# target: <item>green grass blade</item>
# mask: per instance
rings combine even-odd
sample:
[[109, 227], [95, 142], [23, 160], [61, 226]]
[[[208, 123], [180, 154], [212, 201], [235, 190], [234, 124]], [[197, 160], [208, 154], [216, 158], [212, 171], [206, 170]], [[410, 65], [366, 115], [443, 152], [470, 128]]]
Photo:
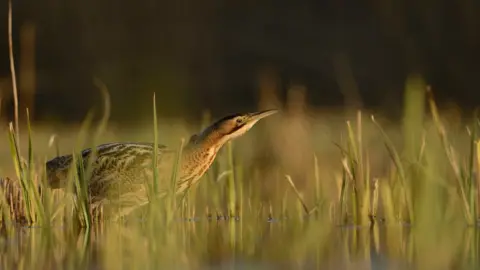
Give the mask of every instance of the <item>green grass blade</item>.
[[[168, 213], [172, 213], [171, 214], [168, 220], [171, 221], [173, 217], [173, 212], [174, 212], [178, 209], [176, 206], [177, 184], [180, 170], [181, 166], [183, 149], [185, 143], [185, 139], [183, 138], [182, 138], [179, 146], [177, 152], [175, 160], [173, 167], [170, 186], [171, 186], [170, 193], [170, 202], [169, 200], [170, 205]], [[183, 196], [181, 202], [183, 202], [191, 185], [191, 183], [189, 183], [185, 191], [184, 192], [184, 198]]]
[[[82, 124], [76, 143], [77, 147], [73, 150], [72, 157], [73, 158], [72, 163], [74, 165], [71, 171], [71, 178], [69, 178], [74, 180], [70, 181], [71, 185], [76, 196], [76, 204], [80, 213], [83, 218], [82, 220], [79, 220], [81, 225], [90, 228], [92, 220], [90, 213], [90, 206], [88, 200], [88, 196], [87, 181], [88, 181], [85, 170], [86, 170], [83, 158], [80, 152], [79, 154], [76, 149], [82, 149], [84, 144], [93, 119], [93, 113], [89, 112], [86, 117]], [[92, 153], [96, 150], [92, 149]]]
[[9, 135], [10, 143], [10, 150], [15, 169], [16, 175], [20, 183], [22, 192], [24, 208], [25, 213], [28, 224], [32, 224], [31, 210], [31, 206], [29, 194], [28, 189], [28, 184], [26, 181], [24, 171], [24, 167], [21, 160], [20, 150], [18, 147], [17, 141], [13, 127], [13, 123], [10, 123]]
[[29, 112], [28, 108], [26, 112], [27, 114], [27, 120], [28, 142], [28, 157], [27, 172], [25, 172], [27, 176], [27, 182], [29, 186], [29, 193], [30, 193], [34, 203], [34, 215], [38, 218], [38, 222], [44, 226], [47, 225], [47, 220], [45, 210], [40, 197], [39, 190], [39, 186], [41, 189], [41, 181], [38, 183], [34, 183], [33, 179], [35, 173], [34, 169], [33, 156], [33, 152], [32, 133]]

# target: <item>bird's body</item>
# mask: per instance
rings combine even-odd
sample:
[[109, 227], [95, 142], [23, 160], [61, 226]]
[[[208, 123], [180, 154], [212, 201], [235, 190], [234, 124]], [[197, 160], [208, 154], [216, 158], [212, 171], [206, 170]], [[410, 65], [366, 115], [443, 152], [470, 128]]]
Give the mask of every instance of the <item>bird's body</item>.
[[[90, 148], [82, 151], [82, 163], [87, 167], [90, 157], [94, 156], [95, 158], [91, 165], [91, 176], [88, 180], [87, 187], [89, 202], [93, 207], [100, 206], [104, 207], [109, 206], [116, 207], [125, 214], [137, 207], [148, 203], [147, 188], [146, 184], [152, 185], [153, 173], [153, 168], [152, 164], [154, 151], [154, 145], [150, 143], [126, 143], [121, 142], [98, 145], [95, 154]], [[185, 148], [180, 163], [179, 176], [177, 182], [176, 193], [181, 193], [191, 184], [196, 183], [208, 168], [215, 158], [216, 152], [209, 150], [203, 151], [190, 145]], [[73, 160], [72, 154], [57, 157], [47, 162], [47, 173], [51, 187], [56, 188], [62, 188], [66, 187], [68, 176]], [[160, 192], [165, 193], [170, 183], [170, 178], [172, 174], [176, 157], [176, 152], [158, 144], [157, 149], [157, 158], [158, 182], [161, 188]], [[199, 163], [191, 159], [206, 159], [202, 166], [194, 165]]]
[[[96, 147], [96, 151], [87, 148], [81, 152], [81, 158], [85, 169], [91, 161], [91, 173], [87, 181], [88, 200], [92, 207], [110, 208], [115, 212], [114, 217], [126, 215], [133, 210], [142, 205], [148, 203], [147, 184], [152, 184], [153, 174], [153, 167], [154, 143], [141, 143], [119, 142], [103, 144]], [[218, 121], [200, 133], [193, 135], [182, 150], [175, 190], [176, 194], [184, 192], [187, 188], [196, 183], [208, 169], [213, 162], [219, 149], [228, 141], [245, 133], [260, 119], [276, 112], [272, 110], [258, 113], [228, 116]], [[72, 155], [63, 155], [50, 160], [46, 163], [48, 183], [51, 188], [66, 188], [68, 176], [74, 160]], [[160, 192], [164, 193], [170, 188], [171, 178], [177, 156], [175, 151], [162, 145], [157, 145], [157, 169]], [[94, 159], [90, 160], [93, 155]]]

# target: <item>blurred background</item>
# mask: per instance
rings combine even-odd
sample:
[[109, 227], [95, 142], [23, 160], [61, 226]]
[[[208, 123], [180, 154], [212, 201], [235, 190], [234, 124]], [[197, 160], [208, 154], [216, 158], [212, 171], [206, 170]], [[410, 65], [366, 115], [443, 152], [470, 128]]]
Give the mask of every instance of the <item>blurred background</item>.
[[[455, 104], [465, 113], [475, 107], [480, 96], [478, 89], [480, 30], [480, 2], [476, 0], [443, 1], [439, 0], [382, 0], [354, 1], [350, 0], [214, 1], [154, 1], [103, 1], [13, 0], [13, 38], [22, 113], [27, 105], [34, 121], [80, 122], [91, 108], [100, 110], [103, 103], [100, 92], [92, 81], [96, 76], [109, 87], [112, 101], [111, 121], [124, 125], [134, 125], [144, 119], [150, 121], [153, 91], [157, 96], [158, 111], [161, 116], [197, 119], [205, 109], [217, 116], [227, 113], [250, 110], [260, 107], [283, 106], [293, 88], [293, 98], [301, 99], [314, 108], [329, 110], [346, 106], [378, 111], [392, 118], [400, 117], [405, 81], [410, 74], [421, 75], [434, 90], [438, 102], [446, 107]], [[0, 116], [5, 121], [13, 118], [13, 106], [9, 65], [7, 23], [8, 1], [0, 1]]]
[[[218, 226], [218, 222], [181, 226], [157, 227], [158, 222], [134, 223], [132, 232], [113, 226], [96, 235], [98, 241], [85, 241], [67, 230], [49, 230], [46, 237], [34, 235], [29, 242], [15, 241], [14, 245], [0, 244], [0, 253], [6, 269], [16, 269], [20, 265], [47, 265], [41, 260], [50, 256], [59, 267], [39, 267], [46, 269], [63, 268], [101, 259], [109, 270], [132, 265], [142, 269], [167, 263], [197, 266], [222, 264], [231, 260], [291, 262], [296, 266], [327, 262], [325, 269], [342, 269], [339, 264], [353, 265], [352, 269], [383, 269], [378, 263], [414, 262], [417, 269], [477, 269], [479, 258], [479, 235], [473, 225], [480, 214], [477, 188], [480, 182], [480, 144], [475, 128], [467, 131], [463, 122], [479, 103], [480, 0], [232, 0], [228, 1], [160, 0], [121, 1], [109, 0], [11, 0], [13, 4], [13, 39], [20, 105], [20, 117], [24, 122], [26, 106], [35, 125], [33, 144], [25, 126], [19, 129], [20, 157], [34, 157], [37, 180], [42, 176], [44, 161], [61, 154], [71, 153], [84, 145], [120, 141], [152, 141], [152, 97], [155, 92], [159, 118], [158, 141], [173, 148], [179, 146], [179, 138], [187, 138], [202, 125], [227, 114], [275, 107], [282, 109], [281, 117], [272, 116], [219, 154], [201, 185], [187, 196], [185, 217], [224, 213], [237, 203], [251, 218]], [[7, 121], [13, 121], [14, 115], [8, 41], [8, 0], [0, 0], [0, 139], [0, 175], [15, 178], [17, 157], [9, 146]], [[99, 78], [108, 88], [112, 104], [108, 128], [102, 133], [77, 128], [92, 108], [100, 118], [104, 102], [94, 79]], [[431, 86], [441, 113], [442, 123], [424, 117], [426, 86]], [[349, 226], [370, 223], [370, 215], [377, 217], [380, 226]], [[304, 212], [309, 212], [319, 223], [304, 222]], [[90, 255], [78, 247], [97, 252], [102, 256]], [[268, 223], [262, 222], [266, 216], [275, 218]], [[376, 122], [371, 121], [369, 113], [374, 113]], [[359, 263], [365, 262], [372, 267], [361, 267]]]

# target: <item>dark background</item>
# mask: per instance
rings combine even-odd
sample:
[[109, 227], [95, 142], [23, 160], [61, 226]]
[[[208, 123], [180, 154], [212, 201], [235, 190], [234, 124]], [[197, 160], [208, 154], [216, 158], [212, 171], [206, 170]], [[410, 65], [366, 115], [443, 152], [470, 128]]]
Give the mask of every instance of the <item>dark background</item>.
[[[480, 73], [478, 51], [480, 43], [480, 1], [476, 0], [408, 0], [404, 1], [386, 0], [317, 0], [195, 1], [191, 0], [169, 1], [150, 0], [132, 1], [104, 0], [13, 0], [15, 58], [20, 59], [19, 28], [28, 21], [35, 25], [35, 61], [36, 83], [34, 120], [54, 119], [65, 121], [80, 121], [90, 108], [101, 105], [101, 97], [93, 82], [93, 76], [100, 78], [109, 88], [113, 101], [112, 120], [125, 123], [135, 123], [140, 115], [150, 114], [152, 93], [156, 91], [159, 113], [163, 116], [196, 116], [206, 108], [216, 114], [255, 109], [258, 101], [258, 74], [263, 70], [270, 70], [278, 75], [281, 87], [280, 97], [284, 99], [286, 90], [293, 84], [305, 85], [308, 103], [316, 107], [340, 107], [345, 105], [345, 98], [339, 88], [339, 78], [335, 72], [334, 63], [340, 59], [349, 66], [364, 107], [398, 115], [407, 74], [420, 73], [433, 88], [440, 102], [454, 102], [467, 111], [475, 107], [480, 97], [478, 83]], [[0, 77], [10, 77], [7, 36], [7, 0], [0, 0]]]

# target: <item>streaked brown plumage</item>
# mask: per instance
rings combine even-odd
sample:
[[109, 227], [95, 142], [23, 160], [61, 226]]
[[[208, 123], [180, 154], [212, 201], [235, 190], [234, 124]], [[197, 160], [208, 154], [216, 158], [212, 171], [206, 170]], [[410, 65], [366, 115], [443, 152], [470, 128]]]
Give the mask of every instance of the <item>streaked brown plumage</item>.
[[0, 178], [0, 185], [1, 195], [4, 196], [5, 202], [8, 208], [7, 212], [8, 211], [12, 219], [20, 223], [25, 223], [27, 219], [25, 210], [23, 206], [24, 202], [23, 196], [19, 182], [9, 178], [5, 177], [6, 178]]
[[[127, 214], [141, 205], [148, 203], [145, 181], [153, 179], [152, 160], [154, 148], [153, 143], [137, 143], [122, 142], [99, 145], [92, 164], [92, 173], [87, 185], [91, 207], [114, 208], [114, 218]], [[187, 144], [183, 148], [176, 190], [177, 194], [184, 192], [189, 186], [195, 184], [207, 170], [213, 162], [219, 149], [227, 142], [245, 133], [259, 120], [276, 112], [276, 110], [269, 110], [256, 113], [230, 115], [219, 120], [201, 132], [192, 136]], [[66, 186], [68, 173], [73, 162], [73, 155], [63, 155], [46, 162], [48, 182], [51, 188], [62, 188]], [[175, 152], [162, 145], [158, 145], [157, 165], [159, 176], [160, 189], [164, 191], [167, 189], [176, 156]], [[86, 149], [81, 152], [84, 166], [92, 154], [92, 149]]]

